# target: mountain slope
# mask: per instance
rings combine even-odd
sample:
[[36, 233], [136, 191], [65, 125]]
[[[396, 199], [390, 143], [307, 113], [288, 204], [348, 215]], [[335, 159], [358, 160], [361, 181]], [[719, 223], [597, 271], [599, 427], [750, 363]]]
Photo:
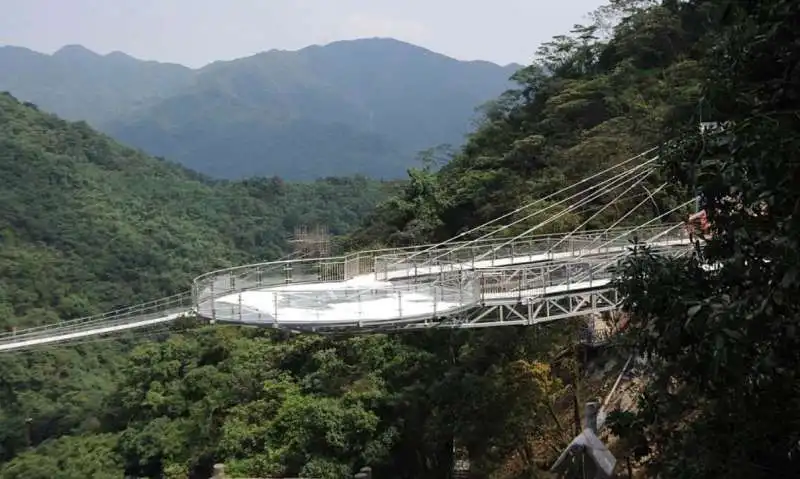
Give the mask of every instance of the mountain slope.
[[[257, 179], [239, 183], [210, 180], [195, 173], [126, 148], [82, 123], [68, 123], [0, 92], [0, 332], [97, 313], [187, 290], [193, 277], [218, 266], [273, 259], [287, 251], [286, 235], [299, 223], [325, 222], [338, 234], [359, 221], [385, 194], [386, 185], [360, 178], [328, 179], [306, 184], [289, 184], [276, 179]], [[117, 337], [87, 340], [84, 344], [44, 347], [29, 353], [8, 353], [0, 356], [0, 464], [48, 438], [89, 431], [99, 431], [104, 402], [118, 375], [123, 353], [141, 338], [152, 337], [153, 330], [133, 332], [120, 342]], [[77, 477], [116, 477], [99, 473], [110, 461], [35, 461], [41, 475], [19, 474], [23, 477], [76, 477], [62, 470], [74, 466], [85, 471]], [[68, 439], [44, 445], [49, 454], [105, 455], [111, 461], [108, 437], [85, 443]], [[4, 470], [1, 477], [20, 477], [12, 471]]]
[[[116, 54], [101, 56], [76, 47], [64, 48], [52, 57], [12, 48], [0, 49], [0, 72], [0, 87], [53, 112], [87, 120], [121, 141], [216, 177], [235, 178], [257, 175], [277, 175], [291, 180], [355, 174], [389, 178], [403, 176], [418, 151], [444, 143], [460, 144], [471, 126], [475, 108], [506, 90], [517, 65], [502, 67], [486, 62], [462, 62], [413, 45], [389, 39], [365, 39], [314, 46], [291, 52], [275, 50], [228, 62], [217, 62], [195, 71], [176, 66], [135, 60]], [[70, 61], [84, 71], [69, 72]], [[127, 69], [123, 79], [119, 76], [123, 62]], [[61, 85], [52, 83], [60, 76], [65, 78]]]
[[298, 223], [326, 222], [338, 234], [359, 220], [383, 197], [386, 186], [362, 178], [321, 180], [311, 184], [288, 184], [278, 180], [262, 179], [239, 183], [211, 181], [180, 167], [148, 157], [91, 130], [85, 123], [71, 124], [18, 102], [7, 93], [0, 95], [0, 211], [0, 321], [4, 327], [73, 317], [160, 297], [187, 289], [193, 276], [222, 265], [255, 259], [267, 259], [287, 252], [286, 235]]

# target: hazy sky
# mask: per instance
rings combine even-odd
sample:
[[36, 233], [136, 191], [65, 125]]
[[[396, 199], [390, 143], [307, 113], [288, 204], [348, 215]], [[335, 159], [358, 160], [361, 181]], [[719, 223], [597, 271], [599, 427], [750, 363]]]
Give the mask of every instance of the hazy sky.
[[585, 20], [586, 14], [605, 2], [600, 0], [0, 0], [0, 44], [23, 46], [50, 54], [65, 44], [81, 44], [99, 53], [119, 50], [143, 59], [175, 62], [194, 67], [201, 66], [212, 61], [236, 58], [275, 48], [293, 50], [312, 44], [322, 44], [337, 40], [379, 36], [387, 36], [414, 43], [459, 59], [484, 59], [503, 64], [513, 62], [528, 63], [539, 44]]

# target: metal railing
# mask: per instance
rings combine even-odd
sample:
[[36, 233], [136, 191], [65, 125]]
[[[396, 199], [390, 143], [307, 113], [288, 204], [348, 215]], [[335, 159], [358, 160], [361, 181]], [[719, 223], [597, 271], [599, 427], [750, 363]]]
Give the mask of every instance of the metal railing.
[[[376, 262], [393, 258], [405, 258], [425, 251], [432, 250], [426, 256], [437, 254], [459, 248], [481, 248], [488, 249], [501, 243], [506, 240], [501, 237], [474, 242], [466, 241], [448, 243], [439, 249], [431, 244], [361, 251], [341, 256], [314, 259], [284, 260], [252, 264], [222, 269], [203, 274], [194, 279], [192, 289], [196, 304], [207, 300], [213, 296], [217, 297], [241, 290], [264, 288], [293, 283], [312, 283], [350, 280], [363, 275], [376, 274]], [[537, 235], [526, 238], [526, 241], [538, 238], [559, 238], [564, 235]]]
[[[511, 303], [542, 296], [580, 291], [607, 286], [613, 276], [613, 266], [629, 245], [608, 246], [591, 250], [572, 249], [559, 257], [559, 253], [550, 253], [557, 257], [532, 263], [475, 269], [468, 263], [453, 263], [443, 268], [420, 267], [407, 271], [400, 282], [373, 281], [366, 284], [345, 281], [340, 268], [335, 269], [336, 280], [322, 278], [323, 284], [315, 285], [313, 279], [300, 284], [286, 283], [287, 274], [276, 281], [258, 273], [248, 281], [245, 275], [223, 276], [223, 294], [214, 294], [219, 288], [200, 297], [196, 312], [201, 316], [216, 321], [299, 329], [314, 329], [341, 326], [367, 327], [376, 323], [401, 324], [450, 315], [488, 303]], [[653, 245], [654, 249], [668, 252], [685, 250], [682, 243], [671, 245], [673, 238], [663, 237]], [[602, 246], [596, 237], [588, 243], [574, 243], [584, 245], [594, 244]], [[242, 267], [242, 271], [252, 275], [253, 269]], [[328, 261], [319, 264], [339, 264]], [[255, 271], [264, 271], [258, 266]]]
[[213, 297], [199, 304], [197, 311], [198, 315], [217, 321], [266, 326], [288, 326], [298, 329], [333, 326], [366, 326], [379, 322], [406, 322], [452, 314], [476, 306], [479, 301], [479, 290], [474, 277], [459, 272], [439, 275], [436, 282], [387, 284], [326, 286], [314, 289], [308, 284], [290, 285], [251, 295], [252, 288], [242, 289], [221, 297]]
[[[548, 288], [571, 283], [583, 274], [590, 282], [607, 281], [616, 262], [611, 251], [620, 252], [633, 234], [648, 239], [664, 226], [638, 230], [620, 238], [625, 229], [583, 232], [566, 238], [562, 235], [541, 235], [526, 237], [499, 248], [505, 238], [362, 251], [339, 257], [285, 260], [228, 268], [204, 274], [194, 279], [191, 291], [91, 316], [13, 331], [0, 332], [0, 345], [16, 344], [22, 341], [101, 329], [151, 320], [194, 311], [204, 317], [221, 321], [283, 324], [287, 321], [306, 325], [316, 320], [329, 324], [362, 324], [379, 321], [416, 321], [426, 317], [449, 314], [507, 295], [509, 300], [549, 293]], [[255, 290], [278, 287], [282, 290], [272, 291], [272, 307], [254, 309], [243, 305], [241, 296]], [[332, 305], [348, 303], [348, 309], [339, 306], [340, 320], [333, 319], [325, 310]], [[305, 321], [290, 321], [291, 315], [286, 311], [299, 310], [298, 305], [307, 305], [302, 311]], [[504, 268], [532, 260], [534, 255], [541, 255], [541, 261], [510, 270]], [[392, 272], [405, 275], [403, 284], [388, 283]], [[342, 283], [349, 280], [347, 284], [320, 289], [312, 287], [315, 283]], [[591, 248], [612, 241], [606, 247], [591, 251], [591, 260], [579, 259]], [[485, 263], [477, 264], [473, 258], [494, 250]], [[402, 263], [413, 255], [412, 264]], [[376, 313], [376, 304], [380, 304], [380, 312]]]
[[[345, 281], [372, 274], [379, 280], [388, 280], [390, 271], [406, 271], [411, 268], [421, 268], [435, 264], [453, 264], [472, 261], [475, 256], [495, 248], [507, 239], [495, 238], [474, 242], [451, 242], [440, 248], [435, 245], [424, 245], [361, 251], [343, 256], [314, 259], [286, 260], [253, 264], [222, 269], [200, 275], [193, 281], [192, 292], [196, 309], [213, 298], [223, 297], [236, 292], [273, 287], [294, 283], [317, 283]], [[564, 235], [532, 235], [514, 242], [496, 252], [494, 258], [513, 258], [527, 256], [537, 253], [543, 253], [563, 239]], [[560, 244], [558, 250], [562, 252], [580, 251], [580, 247], [596, 242], [600, 244], [619, 235], [627, 229], [620, 228], [608, 231], [586, 231]], [[404, 258], [415, 256], [413, 264], [401, 264]], [[431, 258], [443, 255], [444, 259], [434, 263]], [[645, 234], [652, 229], [646, 229], [640, 234]]]
[[[620, 253], [609, 251], [581, 258], [562, 258], [539, 263], [523, 264], [512, 267], [491, 268], [475, 270], [480, 290], [481, 302], [501, 300], [521, 302], [526, 298], [590, 289], [604, 286], [611, 282], [615, 272], [613, 267]], [[655, 245], [652, 250], [668, 254], [681, 252], [684, 248], [665, 245]]]
[[29, 327], [19, 331], [12, 331], [0, 333], [0, 345], [14, 343], [26, 340], [52, 336], [57, 333], [67, 334], [130, 323], [132, 321], [142, 321], [168, 316], [172, 314], [186, 312], [191, 309], [192, 297], [189, 291], [172, 296], [103, 313], [34, 327]]
[[478, 267], [492, 267], [532, 260], [532, 256], [541, 256], [541, 260], [547, 259], [549, 255], [564, 254], [574, 256], [592, 247], [617, 248], [628, 245], [633, 236], [648, 237], [664, 230], [665, 226], [657, 226], [636, 231], [629, 234], [630, 228], [621, 228], [605, 231], [587, 231], [567, 237], [563, 235], [540, 235], [528, 237], [503, 245], [508, 240], [502, 239], [467, 245], [454, 245], [447, 248], [430, 250], [423, 253], [405, 252], [378, 255], [375, 259], [376, 278], [384, 281], [392, 279], [396, 273], [411, 270], [415, 271], [414, 277], [422, 275], [427, 271], [442, 271], [435, 266], [454, 265], [465, 265], [472, 270]]
[[[642, 243], [649, 245], [652, 251], [656, 253], [668, 253], [674, 256], [686, 254], [690, 242], [688, 235], [684, 229], [675, 227], [679, 225], [674, 225], [668, 228], [652, 231], [639, 230], [643, 232], [638, 237], [644, 240]], [[593, 266], [581, 276], [573, 276], [569, 280], [575, 282], [585, 281], [603, 271], [610, 272], [614, 272], [619, 262], [628, 252], [627, 247], [621, 248], [617, 247], [615, 254], [609, 254], [605, 261]], [[609, 248], [605, 251], [610, 253], [613, 249]]]
[[130, 324], [147, 323], [163, 317], [167, 322], [172, 317], [184, 313], [188, 315], [193, 314], [193, 295], [191, 290], [166, 297], [117, 309], [111, 311], [68, 320], [63, 320], [38, 326], [26, 327], [18, 330], [14, 328], [10, 331], [0, 332], [0, 347], [23, 343], [27, 341], [70, 335], [83, 332], [111, 329]]

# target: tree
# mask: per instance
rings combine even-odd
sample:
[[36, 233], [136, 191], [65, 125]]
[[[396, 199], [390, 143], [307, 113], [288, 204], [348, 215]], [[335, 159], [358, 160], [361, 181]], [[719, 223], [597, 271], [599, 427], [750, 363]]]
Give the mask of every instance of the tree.
[[[800, 463], [792, 453], [800, 430], [800, 369], [796, 366], [800, 360], [800, 209], [800, 34], [794, 20], [800, 16], [800, 4], [787, 0], [752, 2], [690, 2], [689, 8], [706, 9], [718, 23], [704, 41], [712, 47], [703, 65], [708, 77], [703, 87], [701, 110], [682, 121], [678, 140], [664, 150], [666, 173], [690, 194], [700, 194], [711, 225], [711, 236], [702, 247], [702, 255], [672, 261], [640, 249], [626, 261], [619, 283], [632, 319], [629, 329], [638, 348], [650, 358], [652, 377], [634, 419], [627, 424], [631, 437], [644, 438], [652, 455], [647, 461], [651, 473], [665, 478], [724, 477], [728, 478], [795, 477], [800, 473]], [[699, 120], [724, 122], [716, 131], [702, 133], [696, 128]]]

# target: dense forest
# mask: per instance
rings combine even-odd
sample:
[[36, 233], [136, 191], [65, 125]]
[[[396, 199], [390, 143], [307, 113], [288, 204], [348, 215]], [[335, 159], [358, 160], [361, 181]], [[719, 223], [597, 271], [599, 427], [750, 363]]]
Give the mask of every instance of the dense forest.
[[[540, 47], [538, 61], [514, 75], [519, 86], [485, 108], [483, 120], [459, 151], [430, 150], [402, 187], [383, 202], [388, 187], [358, 179], [291, 186], [275, 180], [217, 184], [170, 165], [135, 154], [77, 124], [71, 125], [4, 98], [2, 147], [3, 219], [2, 305], [14, 322], [33, 323], [173, 290], [197, 268], [283, 252], [277, 233], [311, 213], [339, 218], [345, 248], [379, 242], [422, 243], [457, 234], [590, 173], [656, 145], [662, 145], [659, 178], [672, 186], [652, 206], [658, 210], [698, 192], [713, 227], [692, 257], [666, 259], [639, 247], [622, 265], [616, 284], [627, 297], [628, 330], [589, 364], [576, 344], [576, 324], [569, 321], [541, 327], [330, 337], [216, 327], [175, 326], [184, 330], [0, 356], [0, 456], [2, 477], [208, 477], [213, 463], [222, 462], [237, 476], [344, 478], [367, 463], [379, 478], [450, 478], [455, 450], [467, 455], [474, 478], [540, 478], [576, 433], [572, 406], [606, 391], [617, 362], [633, 350], [646, 359], [637, 406], [611, 415], [609, 442], [620, 463], [619, 477], [706, 478], [796, 477], [800, 472], [800, 420], [798, 354], [800, 199], [800, 90], [800, 4], [792, 1], [616, 0], [594, 12], [591, 22]], [[311, 192], [321, 188], [351, 203], [314, 202]], [[698, 122], [720, 122], [723, 129], [700, 134]], [[573, 227], [581, 218], [568, 217], [553, 229]]]
[[0, 191], [3, 207], [0, 217], [3, 262], [0, 271], [0, 307], [14, 318], [9, 324], [25, 323], [93, 313], [186, 290], [189, 280], [200, 272], [255, 259], [274, 259], [288, 252], [288, 236], [297, 225], [327, 224], [334, 234], [343, 234], [395, 188], [392, 184], [367, 180], [362, 177], [324, 179], [309, 183], [287, 183], [278, 178], [261, 178], [238, 182], [213, 181], [181, 167], [140, 154], [96, 133], [84, 123], [69, 123], [24, 104], [7, 94], [0, 96]]
[[[218, 267], [250, 261], [276, 259], [291, 251], [287, 240], [296, 225], [327, 224], [335, 235], [345, 233], [397, 187], [363, 178], [330, 178], [308, 183], [287, 183], [275, 177], [238, 182], [214, 181], [164, 161], [145, 156], [93, 131], [84, 123], [69, 123], [0, 93], [0, 311], [3, 331], [93, 314], [187, 290], [193, 276]], [[126, 342], [49, 350], [25, 356], [3, 356], [2, 363], [3, 400], [0, 412], [3, 422], [0, 453], [5, 461], [25, 447], [90, 425], [110, 390], [118, 364], [136, 338], [126, 338]], [[31, 417], [27, 430], [20, 420]]]

